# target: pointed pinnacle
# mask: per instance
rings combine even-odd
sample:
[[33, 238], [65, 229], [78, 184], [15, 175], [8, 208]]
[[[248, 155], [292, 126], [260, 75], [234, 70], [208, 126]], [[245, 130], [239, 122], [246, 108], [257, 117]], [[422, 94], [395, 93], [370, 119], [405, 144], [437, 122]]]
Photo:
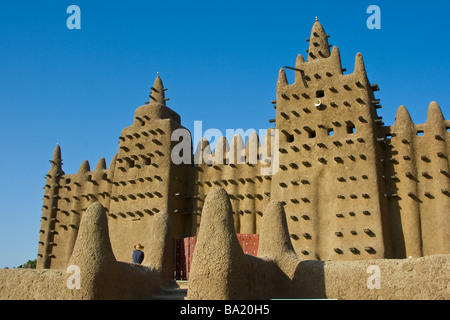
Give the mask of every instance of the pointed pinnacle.
[[325, 32], [323, 26], [316, 20], [313, 26], [309, 43], [308, 57], [308, 61], [312, 59], [315, 60], [315, 59], [326, 58], [330, 56], [330, 49], [328, 41], [328, 36]]
[[150, 96], [150, 104], [161, 104], [165, 105], [165, 95], [164, 91], [165, 91], [162, 81], [159, 75], [157, 75], [156, 79], [155, 79], [153, 87], [151, 89], [152, 91]]
[[61, 162], [61, 149], [59, 144], [57, 144], [54, 151], [52, 160], [53, 162], [53, 164], [60, 164]]
[[284, 86], [288, 85], [288, 82], [285, 71], [283, 68], [280, 68], [278, 78], [277, 84], [277, 88], [280, 88]]

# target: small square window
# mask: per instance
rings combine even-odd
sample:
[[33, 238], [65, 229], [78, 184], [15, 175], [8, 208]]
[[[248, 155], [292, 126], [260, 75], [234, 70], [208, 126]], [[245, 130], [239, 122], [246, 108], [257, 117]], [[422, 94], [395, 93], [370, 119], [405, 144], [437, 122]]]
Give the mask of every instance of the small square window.
[[323, 90], [319, 90], [317, 91], [316, 92], [316, 98], [322, 98], [326, 95], [325, 94]]

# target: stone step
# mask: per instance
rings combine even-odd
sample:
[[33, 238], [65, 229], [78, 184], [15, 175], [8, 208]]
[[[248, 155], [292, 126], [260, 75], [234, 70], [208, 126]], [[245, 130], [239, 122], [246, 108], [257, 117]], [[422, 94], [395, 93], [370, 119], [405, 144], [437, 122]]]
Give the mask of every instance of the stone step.
[[152, 300], [186, 300], [187, 296], [187, 292], [186, 294], [166, 294], [160, 293], [152, 296]]
[[175, 282], [175, 280], [171, 282], [178, 286], [182, 289], [187, 289], [188, 285], [188, 281], [184, 280], [177, 280]]
[[162, 291], [152, 296], [152, 300], [185, 300], [187, 296], [187, 290], [188, 282], [186, 281], [171, 281], [169, 285], [161, 290]]

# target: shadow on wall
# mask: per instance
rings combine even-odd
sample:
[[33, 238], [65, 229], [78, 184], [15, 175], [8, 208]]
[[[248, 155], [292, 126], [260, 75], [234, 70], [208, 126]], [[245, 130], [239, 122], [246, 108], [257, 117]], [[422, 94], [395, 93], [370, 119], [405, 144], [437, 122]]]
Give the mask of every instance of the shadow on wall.
[[[292, 290], [291, 294], [299, 299], [327, 299], [325, 279], [325, 263], [322, 261], [318, 261], [312, 260], [310, 261], [301, 261], [298, 265], [294, 273], [292, 280]], [[298, 290], [299, 287], [302, 290]]]

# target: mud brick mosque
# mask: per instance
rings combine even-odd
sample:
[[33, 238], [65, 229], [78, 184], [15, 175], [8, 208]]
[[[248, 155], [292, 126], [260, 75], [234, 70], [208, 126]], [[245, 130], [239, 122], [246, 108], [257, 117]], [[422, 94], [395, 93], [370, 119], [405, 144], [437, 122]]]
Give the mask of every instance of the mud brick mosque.
[[[60, 145], [56, 147], [46, 179], [38, 251], [37, 268], [61, 270], [67, 267], [75, 253], [85, 214], [98, 202], [104, 215], [109, 249], [117, 261], [131, 262], [131, 251], [138, 242], [150, 251], [153, 246], [155, 228], [162, 214], [167, 215], [170, 233], [165, 244], [170, 277], [177, 272], [175, 264], [180, 255], [185, 267], [196, 269], [189, 280], [192, 298], [209, 298], [204, 287], [215, 285], [204, 280], [212, 273], [200, 271], [198, 256], [206, 260], [201, 265], [224, 265], [241, 255], [233, 245], [237, 240], [250, 262], [236, 265], [254, 265], [254, 269], [274, 276], [281, 270], [290, 277], [297, 274], [298, 262], [325, 263], [340, 267], [352, 263], [403, 261], [438, 257], [438, 270], [445, 270], [443, 277], [448, 279], [450, 246], [450, 179], [449, 156], [450, 121], [445, 120], [437, 102], [430, 102], [426, 124], [414, 124], [405, 106], [399, 106], [393, 126], [385, 126], [377, 111], [382, 106], [376, 96], [379, 86], [369, 82], [361, 53], [356, 54], [353, 73], [344, 74], [338, 47], [332, 47], [322, 26], [317, 20], [313, 25], [306, 57], [298, 55], [294, 66], [282, 68], [279, 72], [274, 105], [275, 111], [274, 128], [268, 128], [265, 138], [252, 133], [245, 144], [243, 136], [236, 135], [230, 142], [225, 138], [220, 139], [209, 161], [201, 156], [211, 148], [204, 138], [190, 155], [201, 162], [176, 164], [171, 159], [172, 148], [179, 142], [170, 139], [174, 130], [183, 128], [179, 115], [166, 105], [166, 90], [160, 77], [156, 77], [148, 102], [135, 110], [133, 123], [121, 131], [118, 150], [108, 167], [104, 158], [100, 159], [93, 170], [86, 160], [77, 173], [67, 174], [63, 171]], [[270, 257], [286, 254], [293, 259], [289, 268], [279, 261], [277, 271], [269, 271], [259, 257], [265, 252]], [[212, 255], [205, 254], [208, 243], [218, 239], [232, 242], [228, 251], [216, 261], [208, 261], [224, 248], [219, 245]], [[263, 223], [268, 209], [279, 213], [271, 229]], [[295, 82], [289, 84], [284, 69], [295, 71]], [[225, 219], [213, 218], [205, 215], [214, 210], [222, 212]], [[278, 132], [278, 151], [272, 149], [274, 131]], [[277, 166], [273, 174], [261, 174], [274, 162]], [[212, 298], [233, 298], [242, 296], [229, 294]], [[142, 265], [153, 264], [150, 253]], [[236, 286], [245, 276], [234, 276]], [[276, 239], [269, 245], [266, 238]], [[220, 237], [222, 231], [231, 235]], [[435, 280], [440, 278], [430, 271]]]

